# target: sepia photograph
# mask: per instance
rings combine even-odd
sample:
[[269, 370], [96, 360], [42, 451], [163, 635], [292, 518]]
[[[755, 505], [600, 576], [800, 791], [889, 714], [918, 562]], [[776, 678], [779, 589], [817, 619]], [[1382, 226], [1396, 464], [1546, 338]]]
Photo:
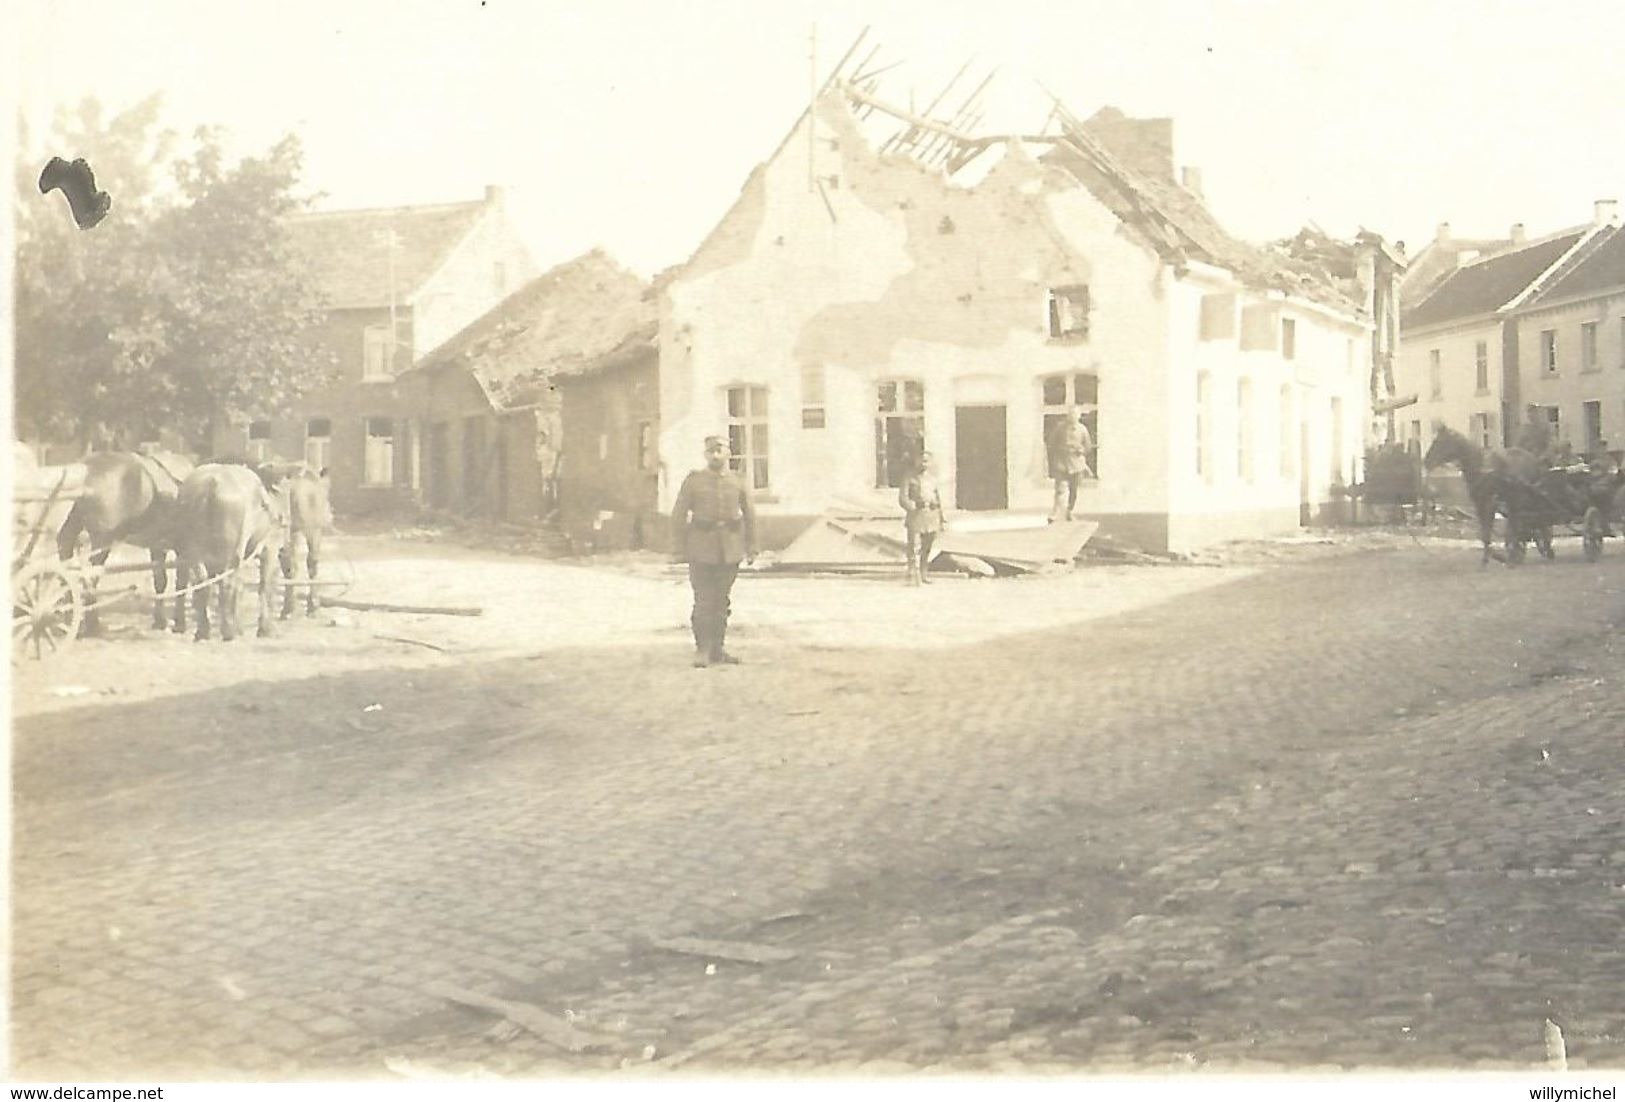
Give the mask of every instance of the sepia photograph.
[[11, 191], [0, 213], [0, 313], [11, 498], [5, 1056], [12, 1097], [182, 1099], [257, 1088], [476, 1098], [518, 1084], [650, 1092], [1104, 1089], [1162, 1097], [1419, 1095], [1605, 1101], [1625, 1085], [1625, 187], [1620, 4], [1390, 0], [695, 0], [290, 0], [279, 2], [4, 0], [0, 34]]

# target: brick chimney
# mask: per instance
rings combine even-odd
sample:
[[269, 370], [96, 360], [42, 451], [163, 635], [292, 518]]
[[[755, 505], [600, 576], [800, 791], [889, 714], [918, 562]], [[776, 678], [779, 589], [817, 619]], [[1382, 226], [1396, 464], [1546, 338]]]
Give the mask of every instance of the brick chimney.
[[1198, 198], [1203, 198], [1202, 177], [1200, 168], [1195, 166], [1184, 166], [1181, 170], [1181, 184], [1186, 191]]
[[1515, 245], [1523, 245], [1526, 241], [1526, 231], [1525, 224], [1520, 222], [1513, 224], [1510, 228], [1510, 240]]
[[1618, 200], [1609, 199], [1607, 200], [1596, 200], [1594, 204], [1594, 226], [1619, 225]]
[[1127, 167], [1144, 175], [1172, 182], [1176, 180], [1173, 152], [1173, 120], [1169, 118], [1142, 119], [1129, 117], [1113, 106], [1105, 106], [1083, 124], [1085, 130]]

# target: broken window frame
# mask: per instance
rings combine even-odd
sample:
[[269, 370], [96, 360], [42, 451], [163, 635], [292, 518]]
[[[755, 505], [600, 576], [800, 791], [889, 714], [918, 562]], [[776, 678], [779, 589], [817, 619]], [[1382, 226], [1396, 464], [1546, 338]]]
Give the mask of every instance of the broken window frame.
[[1059, 424], [1082, 413], [1090, 435], [1090, 447], [1087, 452], [1089, 471], [1085, 480], [1096, 481], [1100, 480], [1099, 377], [1095, 371], [1070, 371], [1045, 375], [1040, 378], [1041, 423], [1041, 437], [1047, 449]]
[[897, 488], [912, 471], [919, 455], [925, 446], [925, 383], [917, 378], [896, 377], [879, 380], [876, 384], [875, 450], [875, 485], [877, 489]]
[[769, 387], [760, 384], [738, 383], [723, 388], [723, 403], [730, 453], [729, 468], [744, 480], [747, 488], [753, 492], [769, 490], [771, 483], [769, 420]]
[[1049, 339], [1053, 341], [1085, 341], [1089, 340], [1091, 303], [1089, 284], [1084, 283], [1051, 287], [1048, 293], [1046, 310]]
[[[363, 419], [363, 485], [371, 487], [389, 487], [395, 484], [394, 460], [395, 424], [391, 417], [370, 416]], [[384, 477], [378, 477], [381, 471]]]

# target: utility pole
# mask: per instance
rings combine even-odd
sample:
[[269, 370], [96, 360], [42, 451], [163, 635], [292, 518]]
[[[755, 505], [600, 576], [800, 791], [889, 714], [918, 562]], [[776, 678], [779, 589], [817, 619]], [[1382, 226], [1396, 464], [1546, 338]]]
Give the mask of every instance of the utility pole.
[[815, 173], [814, 164], [816, 136], [817, 76], [816, 47], [816, 22], [810, 28], [809, 43], [809, 104], [807, 116], [808, 138], [808, 192], [813, 192], [815, 185]]

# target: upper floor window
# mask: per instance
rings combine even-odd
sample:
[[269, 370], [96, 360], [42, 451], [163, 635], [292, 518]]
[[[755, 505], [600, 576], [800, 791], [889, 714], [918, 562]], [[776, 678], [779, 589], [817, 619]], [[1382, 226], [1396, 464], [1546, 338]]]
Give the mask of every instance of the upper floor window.
[[1540, 337], [1540, 360], [1544, 374], [1554, 375], [1558, 373], [1557, 348], [1557, 335], [1555, 330], [1548, 329], [1541, 332]]
[[1281, 353], [1283, 358], [1287, 360], [1294, 360], [1296, 353], [1296, 323], [1294, 319], [1284, 317], [1281, 322]]
[[1486, 341], [1477, 341], [1475, 347], [1475, 388], [1477, 393], [1482, 394], [1488, 393], [1489, 389], [1488, 358], [1488, 347]]
[[1596, 322], [1586, 322], [1581, 325], [1581, 367], [1583, 371], [1592, 372], [1599, 368], [1597, 336], [1598, 332], [1598, 326]]
[[272, 426], [269, 420], [252, 421], [248, 428], [248, 456], [259, 463], [272, 459], [271, 444]]
[[1042, 381], [1042, 420], [1043, 438], [1046, 444], [1054, 440], [1066, 422], [1080, 416], [1089, 434], [1087, 457], [1090, 472], [1086, 477], [1099, 478], [1099, 420], [1098, 377], [1091, 373], [1070, 373], [1046, 376]]
[[1049, 291], [1048, 306], [1049, 335], [1051, 339], [1071, 339], [1086, 340], [1089, 335], [1090, 313], [1090, 294], [1088, 285], [1080, 284], [1053, 288]]
[[363, 329], [363, 379], [372, 380], [393, 378], [394, 343], [388, 325], [369, 325]]
[[1430, 398], [1439, 400], [1442, 396], [1442, 373], [1441, 350], [1434, 349], [1429, 351], [1429, 386]]
[[768, 389], [762, 386], [741, 385], [726, 388], [728, 438], [731, 454], [730, 467], [744, 478], [749, 489], [764, 489], [770, 485], [768, 410]]

